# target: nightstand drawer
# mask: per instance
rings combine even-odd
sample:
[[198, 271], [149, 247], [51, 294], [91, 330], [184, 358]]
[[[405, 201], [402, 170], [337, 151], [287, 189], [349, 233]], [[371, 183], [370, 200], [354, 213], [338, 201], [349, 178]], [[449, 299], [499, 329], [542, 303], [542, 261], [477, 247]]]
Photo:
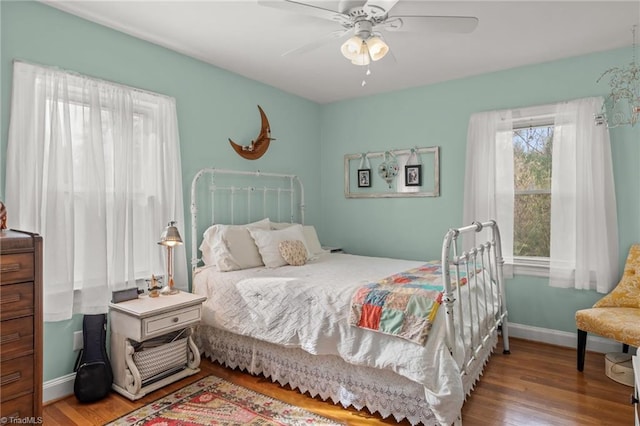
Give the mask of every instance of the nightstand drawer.
[[0, 361], [3, 361], [32, 354], [34, 347], [33, 341], [34, 337], [33, 326], [33, 316], [4, 321], [0, 327], [0, 343], [1, 347], [0, 356]]
[[0, 398], [3, 402], [10, 399], [19, 394], [29, 392], [33, 392], [33, 371], [34, 367], [33, 356], [32, 355], [8, 361], [1, 362], [0, 385], [2, 392]]
[[34, 311], [34, 283], [27, 283], [4, 285], [0, 286], [0, 319], [3, 320], [15, 318], [28, 315], [33, 315]]
[[4, 284], [27, 281], [32, 281], [34, 276], [34, 257], [32, 253], [20, 253], [18, 254], [7, 254], [0, 256], [0, 271], [1, 283]]
[[199, 305], [152, 317], [143, 320], [142, 322], [143, 338], [159, 334], [163, 334], [176, 329], [183, 328], [192, 324], [199, 322], [201, 315], [201, 305]]

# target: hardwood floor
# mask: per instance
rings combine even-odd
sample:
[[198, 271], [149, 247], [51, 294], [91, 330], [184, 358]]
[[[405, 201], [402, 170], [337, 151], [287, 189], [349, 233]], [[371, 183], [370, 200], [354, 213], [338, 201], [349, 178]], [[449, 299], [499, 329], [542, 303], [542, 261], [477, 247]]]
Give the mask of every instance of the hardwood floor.
[[[616, 383], [604, 375], [604, 354], [587, 353], [584, 374], [576, 371], [576, 354], [574, 349], [555, 346], [511, 338], [511, 355], [502, 355], [500, 343], [485, 369], [484, 375], [463, 407], [462, 416], [464, 426], [506, 425], [511, 426], [570, 425], [633, 425], [634, 419], [633, 408], [629, 403], [633, 388]], [[328, 417], [343, 421], [349, 425], [370, 425], [399, 424], [393, 420], [385, 420], [365, 412], [359, 412], [306, 396], [290, 389], [281, 387], [267, 379], [228, 369], [203, 359], [200, 373], [173, 384], [133, 402], [115, 393], [101, 401], [91, 404], [79, 404], [73, 395], [44, 407], [44, 424], [48, 426], [91, 425], [101, 425], [174, 391], [209, 374], [213, 374], [238, 384]]]

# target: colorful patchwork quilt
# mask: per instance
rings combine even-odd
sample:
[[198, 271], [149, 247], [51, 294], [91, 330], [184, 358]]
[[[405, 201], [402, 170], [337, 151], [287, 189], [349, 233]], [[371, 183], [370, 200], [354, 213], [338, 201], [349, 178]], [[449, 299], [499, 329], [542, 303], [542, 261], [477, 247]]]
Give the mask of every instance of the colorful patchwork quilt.
[[[352, 297], [350, 319], [350, 325], [368, 329], [387, 334], [397, 336], [422, 345], [426, 343], [427, 337], [442, 301], [443, 293], [442, 267], [440, 262], [433, 261], [416, 268], [392, 275], [377, 282], [367, 284], [359, 288]], [[460, 285], [465, 285], [467, 281], [466, 273], [461, 270], [459, 279]]]

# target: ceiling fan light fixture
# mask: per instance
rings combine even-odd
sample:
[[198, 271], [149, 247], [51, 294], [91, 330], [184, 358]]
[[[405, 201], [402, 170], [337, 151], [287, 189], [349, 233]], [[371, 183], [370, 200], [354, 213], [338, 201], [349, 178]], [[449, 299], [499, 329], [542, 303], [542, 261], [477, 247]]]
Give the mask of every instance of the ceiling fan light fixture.
[[342, 44], [341, 48], [341, 52], [345, 58], [354, 61], [360, 53], [362, 48], [363, 40], [357, 35], [350, 38], [344, 43]]
[[370, 65], [370, 57], [369, 52], [367, 46], [365, 42], [363, 42], [362, 45], [361, 49], [357, 56], [353, 59], [351, 60], [352, 64], [360, 66]]
[[352, 37], [344, 43], [341, 47], [341, 51], [344, 57], [350, 60], [352, 64], [361, 66], [368, 65], [371, 60], [368, 47], [366, 41], [357, 35]]
[[369, 38], [366, 42], [371, 60], [376, 61], [381, 59], [388, 53], [389, 49], [388, 45], [380, 38], [376, 36], [372, 36], [374, 37]]

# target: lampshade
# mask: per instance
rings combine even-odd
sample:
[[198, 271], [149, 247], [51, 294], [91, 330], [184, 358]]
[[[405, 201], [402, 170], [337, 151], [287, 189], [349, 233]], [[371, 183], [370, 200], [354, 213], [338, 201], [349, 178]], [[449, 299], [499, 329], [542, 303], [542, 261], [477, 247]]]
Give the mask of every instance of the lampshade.
[[342, 44], [341, 48], [341, 52], [345, 58], [354, 61], [359, 54], [362, 48], [363, 40], [357, 35], [352, 37]]
[[362, 66], [368, 65], [370, 62], [370, 58], [366, 43], [363, 42], [361, 46], [362, 46], [360, 51], [353, 60], [352, 58], [351, 62], [352, 64]]
[[175, 227], [176, 221], [170, 221], [165, 229], [162, 233], [158, 244], [171, 247], [182, 244], [183, 242], [176, 226]]
[[376, 61], [382, 59], [386, 55], [389, 50], [388, 46], [383, 40], [376, 36], [374, 36], [369, 38], [366, 42], [368, 48], [368, 52], [371, 58], [371, 60]]
[[360, 35], [355, 35], [342, 44], [341, 48], [341, 52], [345, 58], [351, 60], [352, 64], [361, 66], [368, 65], [371, 60], [376, 61], [381, 59], [386, 55], [389, 50], [388, 46], [379, 36], [374, 36], [364, 39]]

